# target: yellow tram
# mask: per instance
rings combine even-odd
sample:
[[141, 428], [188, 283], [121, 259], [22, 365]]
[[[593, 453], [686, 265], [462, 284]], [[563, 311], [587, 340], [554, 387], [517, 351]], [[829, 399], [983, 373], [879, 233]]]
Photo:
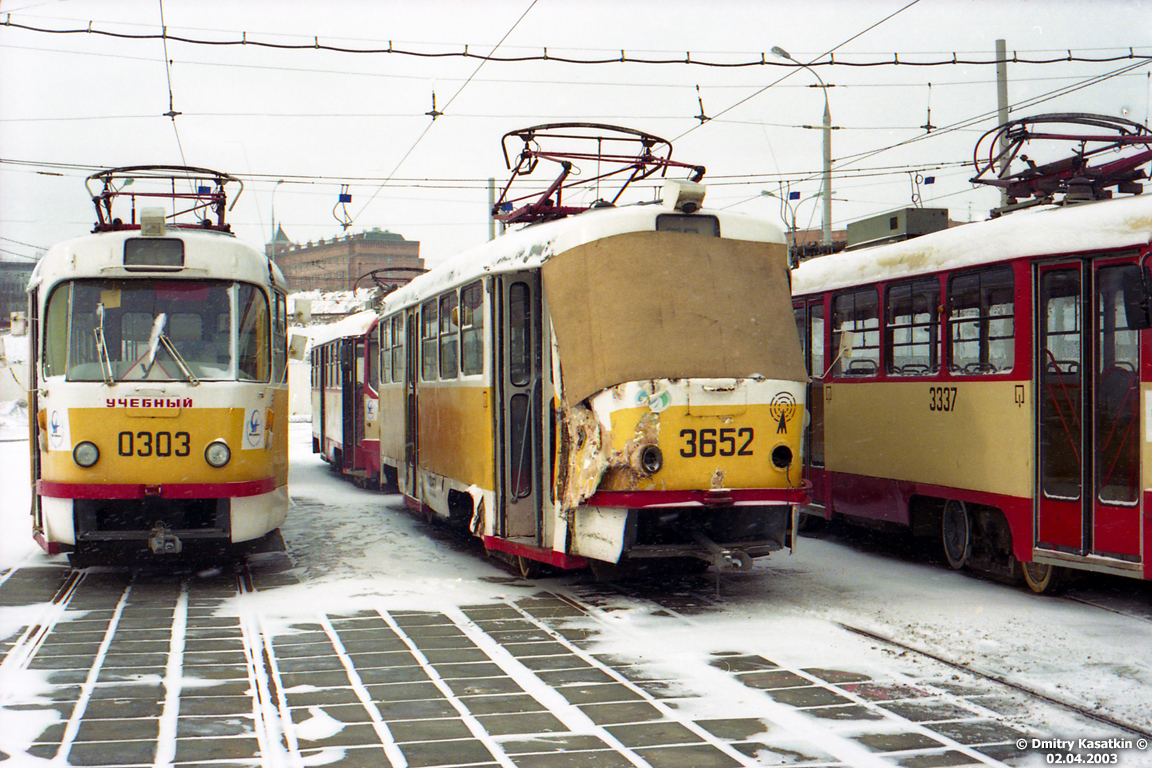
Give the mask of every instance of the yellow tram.
[[139, 550], [164, 555], [258, 541], [283, 524], [288, 506], [287, 472], [286, 285], [280, 271], [262, 252], [235, 239], [225, 221], [225, 185], [236, 179], [211, 170], [171, 166], [137, 166], [104, 171], [90, 177], [98, 221], [93, 233], [55, 245], [37, 264], [29, 284], [31, 343], [31, 470], [34, 487], [32, 521], [35, 538], [48, 553], [70, 552], [77, 558], [114, 551]]
[[[677, 163], [657, 153], [666, 142], [646, 134], [605, 126], [565, 123], [508, 134], [525, 141], [517, 172], [526, 174], [541, 158], [561, 164], [560, 179], [519, 209], [506, 191], [496, 211], [506, 222], [528, 224], [448, 261], [387, 297], [379, 319], [378, 444], [382, 481], [396, 486], [412, 508], [466, 525], [490, 550], [514, 558], [527, 574], [541, 564], [612, 572], [644, 561], [676, 559], [740, 568], [790, 543], [793, 508], [806, 499], [802, 450], [806, 374], [789, 310], [789, 265], [782, 231], [768, 222], [703, 206], [702, 169]], [[640, 150], [622, 155], [630, 180], [672, 167], [689, 167], [696, 180], [665, 182], [662, 198], [650, 204], [617, 205], [618, 196], [579, 208], [562, 200], [567, 174], [585, 155], [536, 150], [545, 136], [597, 142], [601, 164], [610, 139]]]

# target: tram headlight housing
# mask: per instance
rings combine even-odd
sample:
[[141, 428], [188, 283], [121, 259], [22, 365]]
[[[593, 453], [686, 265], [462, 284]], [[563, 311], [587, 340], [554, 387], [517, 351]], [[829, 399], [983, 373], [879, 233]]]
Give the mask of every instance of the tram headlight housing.
[[98, 462], [100, 454], [98, 447], [93, 443], [89, 441], [83, 441], [76, 445], [72, 453], [75, 463], [84, 468], [89, 468], [93, 466]]
[[788, 468], [793, 463], [793, 451], [786, 445], [777, 445], [771, 453], [771, 460], [773, 465], [777, 468], [783, 470]]
[[217, 440], [208, 444], [204, 453], [205, 459], [212, 467], [221, 468], [229, 463], [231, 456], [231, 451], [227, 444], [221, 440]]
[[644, 471], [650, 474], [654, 474], [662, 468], [663, 460], [662, 452], [657, 445], [649, 444], [643, 447], [640, 452], [639, 457], [640, 464]]

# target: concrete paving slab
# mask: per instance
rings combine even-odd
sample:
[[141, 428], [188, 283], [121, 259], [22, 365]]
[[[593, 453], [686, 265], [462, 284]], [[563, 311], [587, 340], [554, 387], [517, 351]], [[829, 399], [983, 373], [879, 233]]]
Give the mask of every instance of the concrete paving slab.
[[498, 714], [510, 714], [548, 711], [546, 707], [529, 694], [509, 694], [507, 695], [481, 696], [472, 696], [462, 699], [469, 712], [475, 715]]
[[495, 757], [481, 741], [475, 739], [440, 742], [425, 742], [399, 745], [410, 768], [430, 768], [434, 766], [454, 766], [493, 762]]
[[945, 752], [931, 753], [911, 756], [900, 759], [897, 764], [905, 768], [955, 768], [963, 766], [969, 766], [986, 765], [986, 763], [957, 751], [943, 751]]
[[238, 716], [226, 717], [204, 716], [189, 717], [182, 714], [178, 719], [176, 732], [177, 738], [212, 737], [255, 736], [255, 720], [250, 716]]
[[261, 753], [259, 741], [253, 737], [229, 737], [225, 738], [176, 738], [175, 763], [207, 763], [218, 760], [227, 760], [258, 757]]
[[501, 677], [479, 678], [468, 678], [446, 679], [445, 682], [454, 694], [462, 697], [478, 695], [485, 695], [507, 693], [521, 693], [524, 689], [509, 677], [503, 676]]
[[973, 711], [949, 702], [927, 701], [923, 703], [915, 702], [906, 702], [884, 703], [879, 706], [884, 709], [908, 720], [920, 723], [928, 723], [970, 718], [976, 716]]
[[695, 724], [703, 728], [717, 737], [734, 741], [742, 741], [756, 735], [766, 733], [770, 730], [770, 726], [761, 718], [728, 718], [726, 719], [714, 719], [696, 720]]
[[136, 763], [150, 765], [155, 759], [156, 743], [152, 740], [144, 741], [120, 741], [115, 744], [115, 749], [110, 749], [108, 743], [96, 742], [74, 743], [71, 747], [65, 764], [76, 766], [107, 766]]
[[358, 676], [364, 684], [383, 684], [425, 681], [430, 679], [428, 673], [421, 667], [413, 665], [381, 668], [375, 668], [357, 669]]
[[739, 761], [710, 745], [700, 744], [698, 745], [653, 747], [641, 748], [634, 750], [653, 768], [737, 768], [741, 765]]
[[307, 737], [307, 732], [303, 735], [297, 732], [297, 738], [301, 747], [338, 747], [361, 746], [373, 746], [381, 743], [380, 738], [373, 725], [367, 724], [347, 724], [336, 733], [314, 738]]
[[581, 685], [568, 685], [557, 687], [556, 691], [571, 703], [576, 704], [590, 704], [614, 702], [641, 701], [644, 697], [628, 686], [618, 683], [607, 683], [605, 684]]
[[377, 702], [374, 705], [385, 722], [459, 717], [459, 712], [446, 698], [437, 700], [407, 701], [383, 703]]
[[646, 702], [621, 702], [615, 703], [579, 705], [579, 709], [583, 712], [595, 723], [599, 725], [621, 724], [663, 719], [663, 713], [651, 704]]
[[180, 699], [180, 716], [205, 716], [224, 717], [250, 714], [253, 710], [253, 702], [251, 696], [213, 696], [187, 697], [182, 695]]
[[457, 739], [470, 739], [474, 736], [462, 719], [441, 719], [439, 720], [425, 720], [394, 722], [388, 724], [388, 728], [394, 741], [398, 743], [419, 742], [433, 742]]
[[839, 705], [847, 705], [853, 703], [850, 699], [827, 688], [815, 686], [814, 687], [780, 688], [765, 691], [768, 696], [778, 702], [802, 709]]
[[516, 768], [635, 768], [635, 764], [616, 751], [599, 750], [597, 751], [574, 751], [555, 754], [531, 754], [513, 755], [511, 758]]
[[316, 689], [312, 690], [303, 688], [297, 689], [288, 689], [283, 691], [289, 707], [323, 706], [323, 707], [346, 704], [359, 704], [359, 697], [354, 689], [346, 687], [342, 688]]
[[933, 724], [932, 730], [957, 742], [966, 746], [1006, 743], [1014, 743], [1019, 739], [1026, 739], [1030, 734], [991, 720], [980, 720], [976, 721]]
[[760, 671], [738, 673], [734, 676], [746, 686], [757, 689], [766, 690], [782, 688], [803, 687], [812, 686], [812, 681], [793, 672], [787, 670], [773, 669], [765, 669]]
[[567, 653], [562, 655], [552, 656], [539, 656], [521, 657], [517, 660], [529, 669], [538, 672], [547, 671], [583, 669], [591, 669], [592, 665], [572, 653]]
[[378, 685], [367, 685], [366, 689], [374, 702], [392, 702], [435, 699], [443, 698], [443, 694], [437, 685], [430, 681], [420, 681], [422, 682], [397, 683]]
[[588, 666], [569, 669], [555, 670], [544, 670], [536, 672], [537, 677], [551, 686], [563, 686], [579, 684], [616, 683], [617, 679], [603, 670], [589, 665]]
[[569, 730], [567, 726], [552, 714], [547, 711], [510, 714], [475, 715], [477, 720], [490, 735], [500, 736], [552, 733], [563, 733]]
[[668, 721], [661, 721], [621, 725], [609, 725], [604, 728], [626, 746], [631, 748], [703, 742], [702, 738], [696, 733], [679, 723]]
[[881, 752], [891, 752], [940, 748], [945, 746], [943, 742], [921, 733], [911, 732], [903, 733], [883, 733], [858, 735], [852, 738], [874, 751]]
[[90, 742], [94, 741], [111, 742], [142, 740], [155, 740], [159, 733], [159, 718], [103, 719], [89, 719], [86, 715], [80, 722], [75, 741], [80, 742]]
[[729, 672], [745, 672], [759, 670], [776, 669], [779, 665], [761, 656], [720, 652], [711, 654], [714, 658], [708, 663], [717, 668]]
[[489, 661], [491, 657], [484, 651], [474, 646], [441, 650], [433, 649], [420, 649], [428, 663], [438, 667], [444, 664], [450, 664], [473, 663]]

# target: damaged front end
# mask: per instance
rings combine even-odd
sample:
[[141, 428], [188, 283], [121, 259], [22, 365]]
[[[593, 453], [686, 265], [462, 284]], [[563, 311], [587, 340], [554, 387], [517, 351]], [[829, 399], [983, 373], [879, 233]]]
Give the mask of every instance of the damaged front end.
[[750, 377], [737, 379], [660, 379], [622, 384], [600, 392], [577, 405], [560, 409], [561, 442], [557, 484], [562, 516], [568, 523], [573, 552], [605, 563], [691, 557], [725, 569], [748, 569], [752, 559], [789, 546], [793, 506], [805, 500], [804, 484], [800, 475], [803, 387], [801, 383]]

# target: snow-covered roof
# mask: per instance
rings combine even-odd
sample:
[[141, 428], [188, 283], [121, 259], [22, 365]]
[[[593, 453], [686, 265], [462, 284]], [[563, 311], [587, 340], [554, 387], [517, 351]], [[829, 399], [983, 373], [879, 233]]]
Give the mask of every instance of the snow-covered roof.
[[815, 258], [801, 264], [793, 273], [793, 293], [799, 295], [807, 293], [1037, 255], [1058, 255], [1139, 247], [1152, 243], [1152, 194], [1064, 207], [1051, 206], [1022, 211], [991, 220], [963, 225], [901, 242]]
[[351, 315], [331, 324], [310, 327], [307, 331], [311, 339], [312, 346], [318, 346], [338, 338], [364, 335], [369, 329], [378, 316], [375, 310], [365, 310], [358, 313]]
[[[507, 272], [536, 268], [553, 256], [594, 240], [631, 232], [654, 230], [657, 216], [673, 212], [666, 204], [642, 204], [594, 209], [575, 216], [528, 226], [505, 234], [478, 247], [462, 252], [428, 273], [421, 275], [386, 298], [383, 312], [420, 302], [454, 286], [458, 286], [487, 274]], [[769, 221], [742, 214], [718, 210], [701, 209], [695, 215], [719, 218], [721, 235], [726, 238], [777, 243], [785, 243], [783, 232]]]

